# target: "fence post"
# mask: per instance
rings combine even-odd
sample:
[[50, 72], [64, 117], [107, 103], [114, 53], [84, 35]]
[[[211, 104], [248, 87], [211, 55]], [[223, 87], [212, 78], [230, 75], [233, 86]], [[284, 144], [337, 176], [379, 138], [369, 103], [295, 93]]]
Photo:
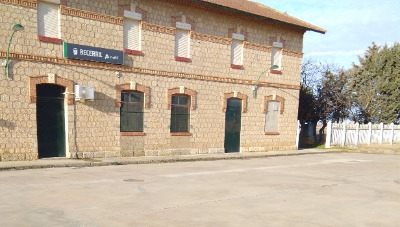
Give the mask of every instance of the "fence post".
[[330, 148], [331, 146], [331, 141], [332, 127], [332, 123], [330, 120], [327, 124], [327, 128], [326, 141], [325, 148]]
[[381, 121], [380, 126], [380, 134], [379, 143], [382, 144], [383, 142], [383, 137], [384, 129], [384, 125]]
[[390, 139], [390, 144], [393, 145], [394, 137], [394, 123], [391, 123], [390, 126], [391, 130]]
[[341, 146], [343, 146], [344, 147], [346, 143], [346, 122], [343, 122], [343, 126], [342, 137]]
[[367, 137], [368, 141], [368, 145], [372, 144], [371, 143], [372, 133], [372, 124], [370, 121], [368, 124], [369, 129], [368, 130], [368, 139]]
[[358, 146], [359, 142], [359, 131], [360, 125], [357, 121], [356, 126], [356, 130], [355, 141], [355, 145]]
[[298, 121], [297, 129], [296, 144], [296, 150], [300, 149], [299, 148], [299, 140], [301, 129], [301, 125], [299, 119]]

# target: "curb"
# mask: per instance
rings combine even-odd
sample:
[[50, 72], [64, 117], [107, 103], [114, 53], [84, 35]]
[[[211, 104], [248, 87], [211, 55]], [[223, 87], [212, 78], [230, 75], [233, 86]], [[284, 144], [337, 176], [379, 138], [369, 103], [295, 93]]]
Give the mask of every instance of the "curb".
[[99, 159], [85, 159], [86, 162], [73, 163], [73, 161], [65, 163], [49, 164], [31, 164], [16, 166], [8, 166], [0, 167], [0, 171], [24, 170], [31, 169], [61, 168], [73, 168], [96, 167], [107, 166], [126, 165], [149, 164], [154, 164], [182, 162], [212, 161], [225, 160], [245, 160], [257, 158], [282, 157], [296, 156], [307, 155], [322, 154], [343, 153], [339, 150], [333, 150], [331, 151], [308, 152], [296, 153], [268, 154], [257, 154], [241, 155], [229, 156], [229, 155], [201, 157], [202, 156], [184, 157], [186, 156], [161, 157], [163, 158], [155, 157], [146, 157], [137, 159], [129, 160], [124, 160], [120, 161], [116, 160], [111, 160], [99, 161]]

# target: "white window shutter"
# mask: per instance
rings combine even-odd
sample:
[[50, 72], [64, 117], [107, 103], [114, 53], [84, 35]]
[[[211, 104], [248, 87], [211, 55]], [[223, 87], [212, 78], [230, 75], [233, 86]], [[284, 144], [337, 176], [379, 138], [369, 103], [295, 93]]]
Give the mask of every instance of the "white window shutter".
[[50, 4], [42, 2], [38, 2], [37, 9], [37, 17], [38, 35], [41, 36], [49, 37], [54, 38], [59, 38], [59, 5]]
[[141, 37], [140, 32], [141, 34], [140, 27], [140, 21], [133, 20], [127, 19], [125, 17], [124, 24], [124, 48], [132, 50], [141, 50], [141, 43], [140, 41]]
[[237, 40], [233, 40], [231, 46], [231, 64], [238, 65], [243, 65], [243, 41]]
[[179, 57], [182, 57], [189, 58], [190, 42], [190, 35], [189, 37], [190, 32], [186, 30], [178, 29], [176, 30], [175, 39], [175, 55]]
[[278, 70], [282, 69], [281, 68], [282, 51], [281, 50], [283, 49], [279, 48], [273, 48], [272, 51], [271, 62], [271, 66], [276, 65], [278, 66]]

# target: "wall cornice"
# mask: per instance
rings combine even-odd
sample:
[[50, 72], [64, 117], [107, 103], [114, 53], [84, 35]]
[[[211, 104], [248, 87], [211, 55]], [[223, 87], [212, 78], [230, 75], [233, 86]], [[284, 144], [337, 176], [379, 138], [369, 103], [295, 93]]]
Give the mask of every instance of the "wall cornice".
[[73, 8], [61, 5], [60, 6], [60, 10], [61, 14], [66, 15], [84, 18], [87, 19], [93, 20], [110, 23], [121, 25], [123, 25], [123, 18], [121, 17], [117, 17], [104, 14], [101, 14], [89, 11]]
[[256, 50], [260, 50], [266, 52], [271, 52], [273, 47], [269, 46], [258, 44], [248, 42], [244, 42], [244, 48], [252, 49]]
[[159, 25], [151, 24], [143, 22], [142, 25], [142, 29], [145, 30], [157, 32], [173, 35], [175, 34], [175, 28], [162, 26]]
[[0, 0], [0, 2], [8, 4], [18, 5], [24, 7], [36, 9], [37, 7], [37, 0]]
[[[130, 67], [122, 65], [116, 65], [104, 63], [78, 60], [62, 58], [50, 57], [45, 57], [41, 56], [24, 54], [10, 53], [9, 57], [13, 59], [47, 63], [52, 64], [70, 65], [74, 66], [92, 68], [109, 70], [114, 71], [119, 71], [123, 72], [144, 74], [156, 76], [169, 77], [176, 78], [197, 80], [206, 81], [228, 83], [237, 84], [252, 85], [256, 85], [256, 84], [260, 87], [272, 87], [286, 89], [290, 89], [299, 90], [301, 86], [297, 85], [293, 85], [276, 83], [260, 82], [253, 80], [239, 79], [222, 77], [205, 75], [174, 72], [165, 71], [149, 69], [142, 68]], [[0, 52], [0, 58], [6, 58], [6, 52]]]
[[232, 39], [231, 38], [227, 38], [215, 36], [204, 34], [193, 32], [191, 32], [191, 38], [194, 39], [205, 41], [222, 44], [227, 45], [229, 45], [232, 41]]
[[303, 53], [299, 53], [299, 52], [292, 51], [285, 49], [283, 49], [283, 55], [295, 57], [301, 58], [303, 57]]

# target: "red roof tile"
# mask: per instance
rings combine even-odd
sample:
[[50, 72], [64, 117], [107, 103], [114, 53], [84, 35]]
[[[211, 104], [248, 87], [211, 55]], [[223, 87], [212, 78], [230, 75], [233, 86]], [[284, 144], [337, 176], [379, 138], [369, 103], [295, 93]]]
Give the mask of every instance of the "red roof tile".
[[278, 11], [262, 4], [246, 0], [200, 0], [200, 2], [210, 3], [215, 5], [222, 6], [229, 9], [234, 10], [240, 11], [257, 16], [260, 16], [269, 19], [282, 22], [301, 27], [305, 29], [325, 34], [326, 30], [323, 29], [308, 23], [284, 13]]

